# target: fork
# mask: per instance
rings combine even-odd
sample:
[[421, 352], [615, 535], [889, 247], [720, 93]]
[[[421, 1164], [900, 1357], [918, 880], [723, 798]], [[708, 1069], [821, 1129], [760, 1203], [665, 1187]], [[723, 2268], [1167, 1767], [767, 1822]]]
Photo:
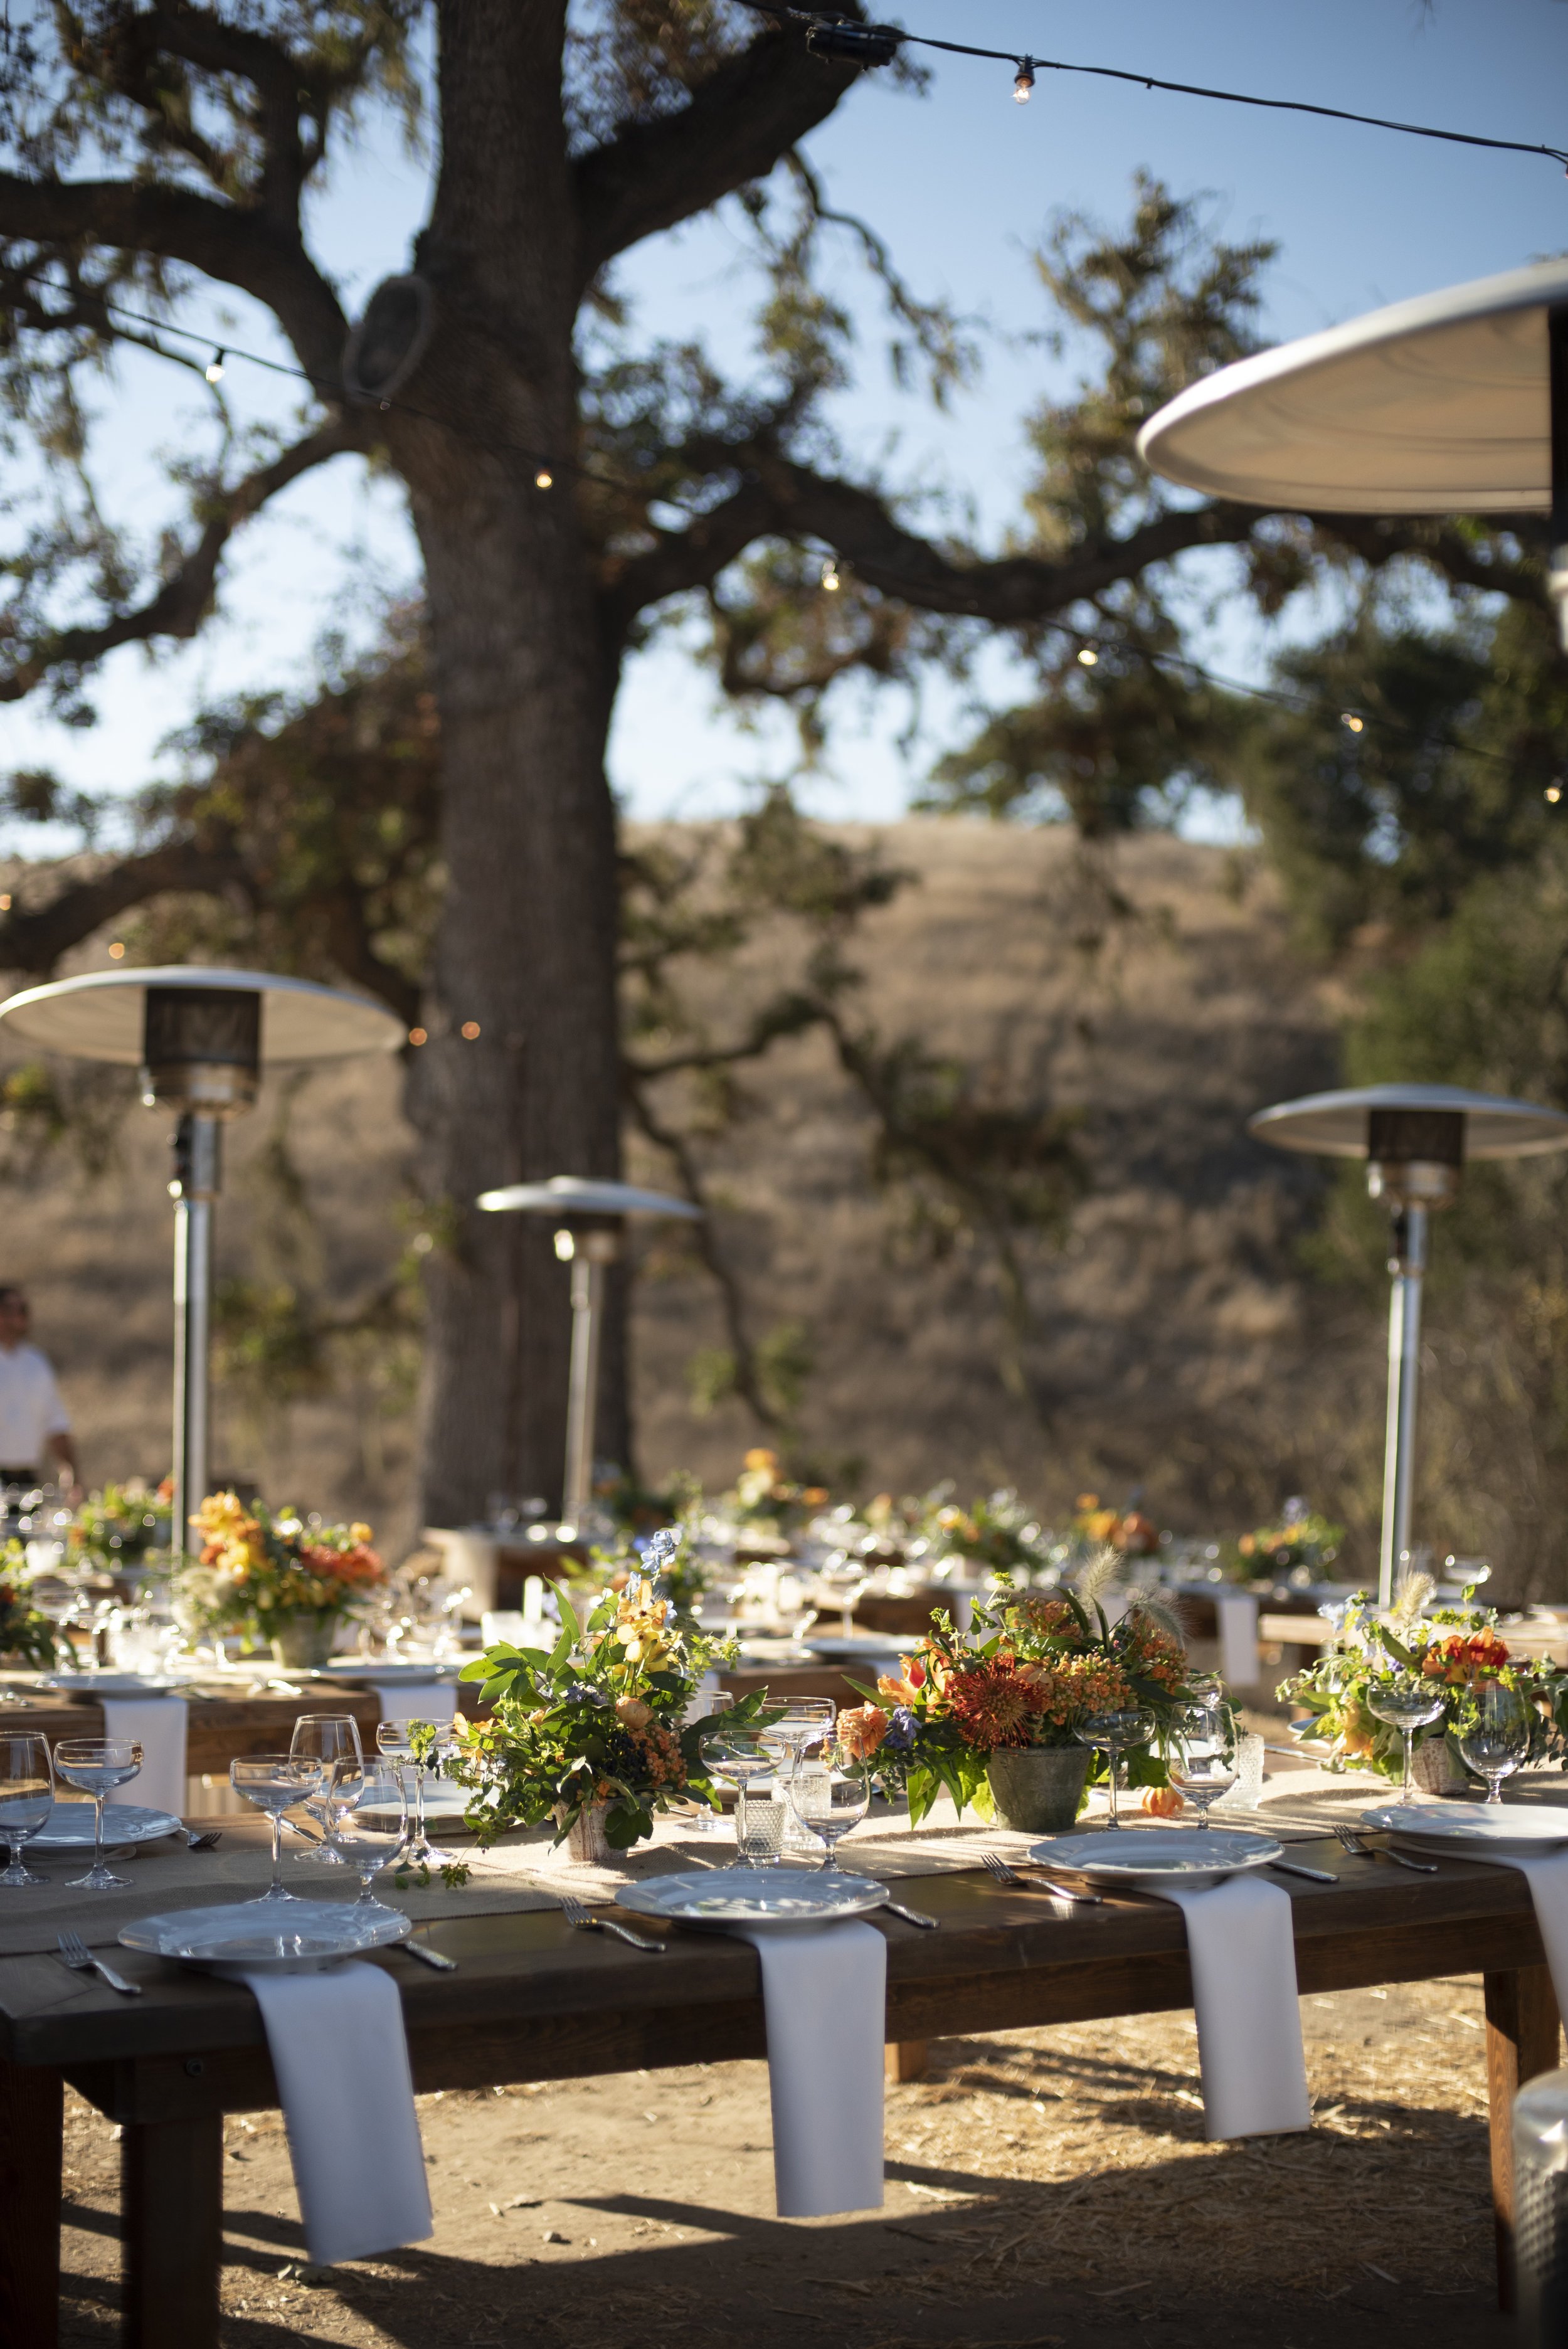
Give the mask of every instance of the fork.
[[73, 1930], [62, 1930], [57, 1933], [58, 1954], [62, 1962], [72, 1971], [95, 1971], [114, 1991], [126, 1995], [140, 1995], [141, 1985], [128, 1980], [94, 1954], [77, 1933]]
[[576, 1930], [603, 1931], [613, 1935], [633, 1947], [649, 1953], [664, 1954], [665, 1944], [639, 1934], [614, 1920], [590, 1912], [582, 1901], [572, 1896], [562, 1896], [560, 1908], [569, 1926]]
[[192, 1852], [205, 1852], [214, 1848], [222, 1838], [222, 1830], [210, 1830], [201, 1834], [187, 1832], [187, 1848]]
[[1436, 1863], [1420, 1861], [1390, 1847], [1376, 1847], [1369, 1846], [1358, 1833], [1346, 1826], [1336, 1825], [1333, 1831], [1346, 1852], [1352, 1856], [1372, 1859], [1385, 1859], [1414, 1872], [1439, 1873]]
[[1046, 1891], [1053, 1896], [1078, 1905], [1104, 1905], [1103, 1896], [1076, 1890], [1047, 1878], [1037, 1882], [1018, 1873], [996, 1853], [987, 1852], [982, 1855], [983, 1865], [996, 1882], [1012, 1888]]

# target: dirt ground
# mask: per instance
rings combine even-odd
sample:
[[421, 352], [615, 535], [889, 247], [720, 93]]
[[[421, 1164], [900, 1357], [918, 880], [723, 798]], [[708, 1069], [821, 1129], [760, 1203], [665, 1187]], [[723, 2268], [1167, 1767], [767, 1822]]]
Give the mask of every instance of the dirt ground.
[[[288, 2341], [373, 2349], [532, 2349], [828, 2345], [841, 2349], [1337, 2349], [1365, 2342], [1394, 2349], [1503, 2349], [1514, 2332], [1494, 2311], [1480, 1982], [1457, 1980], [1303, 2000], [1315, 2120], [1311, 2135], [1211, 2147], [1202, 2140], [1194, 2030], [1190, 2013], [935, 2043], [928, 2078], [888, 2090], [886, 2209], [878, 2216], [790, 2223], [773, 2218], [766, 2068], [758, 2063], [714, 2065], [420, 2099], [437, 2223], [431, 2242], [384, 2258], [302, 2275], [303, 2243], [279, 2116], [233, 2119], [227, 2127], [223, 2349], [273, 2349]], [[110, 2125], [73, 2098], [67, 2132], [66, 2344], [103, 2344], [116, 2333], [118, 2152]]]

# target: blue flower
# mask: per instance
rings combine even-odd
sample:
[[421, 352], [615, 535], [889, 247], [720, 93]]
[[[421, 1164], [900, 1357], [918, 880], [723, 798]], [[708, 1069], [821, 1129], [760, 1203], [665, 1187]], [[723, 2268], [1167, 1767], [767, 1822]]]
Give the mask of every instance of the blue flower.
[[892, 1713], [883, 1743], [884, 1750], [906, 1752], [912, 1749], [915, 1740], [917, 1723], [913, 1710], [907, 1706], [898, 1706]]

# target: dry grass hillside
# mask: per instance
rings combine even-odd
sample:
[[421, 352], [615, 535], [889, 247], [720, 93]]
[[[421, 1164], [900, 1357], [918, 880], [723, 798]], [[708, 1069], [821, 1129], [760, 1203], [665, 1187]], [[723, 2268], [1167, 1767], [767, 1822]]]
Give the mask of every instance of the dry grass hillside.
[[[962, 1061], [995, 1096], [1075, 1110], [1089, 1185], [1062, 1241], [1029, 1241], [1028, 1394], [1010, 1392], [1000, 1372], [995, 1271], [983, 1254], [956, 1249], [942, 1262], [901, 1246], [871, 1175], [869, 1124], [820, 1036], [781, 1045], [748, 1081], [754, 1112], [707, 1148], [719, 1190], [723, 1239], [743, 1273], [754, 1330], [802, 1324], [814, 1362], [799, 1413], [801, 1447], [828, 1461], [858, 1460], [864, 1484], [910, 1489], [952, 1474], [965, 1489], [1013, 1482], [1054, 1512], [1087, 1485], [1118, 1495], [1138, 1483], [1167, 1522], [1192, 1529], [1247, 1524], [1297, 1488], [1369, 1523], [1380, 1456], [1380, 1319], [1361, 1294], [1315, 1289], [1300, 1273], [1296, 1246], [1321, 1197], [1317, 1169], [1253, 1144], [1243, 1121], [1257, 1105], [1336, 1080], [1336, 1031], [1321, 982], [1293, 953], [1271, 882], [1247, 859], [1153, 834], [1123, 844], [1109, 872], [1130, 911], [1106, 926], [1101, 886], [1065, 836], [928, 820], [881, 834], [887, 860], [916, 876], [855, 940], [867, 984], [855, 1016]], [[131, 1111], [107, 1173], [89, 1180], [60, 1152], [0, 1187], [4, 1270], [32, 1284], [38, 1326], [77, 1411], [90, 1478], [166, 1465], [170, 1229], [162, 1121]], [[399, 1219], [407, 1151], [394, 1067], [360, 1066], [306, 1083], [292, 1105], [292, 1143], [315, 1221], [310, 1278], [344, 1305], [370, 1289], [406, 1236]], [[219, 1457], [309, 1505], [364, 1510], [399, 1540], [413, 1532], [411, 1404], [370, 1349], [325, 1392], [266, 1423], [221, 1404]], [[710, 1287], [687, 1257], [654, 1255], [636, 1290], [633, 1339], [640, 1466], [655, 1475], [682, 1464], [725, 1482], [756, 1428], [737, 1402], [696, 1417], [686, 1376], [693, 1355], [722, 1336]], [[229, 1271], [265, 1270], [275, 1195], [264, 1179], [273, 1103], [235, 1131], [219, 1252]], [[765, 989], [784, 944], [763, 938], [738, 971], [707, 978], [716, 1025]], [[668, 1180], [650, 1157], [634, 1171]]]

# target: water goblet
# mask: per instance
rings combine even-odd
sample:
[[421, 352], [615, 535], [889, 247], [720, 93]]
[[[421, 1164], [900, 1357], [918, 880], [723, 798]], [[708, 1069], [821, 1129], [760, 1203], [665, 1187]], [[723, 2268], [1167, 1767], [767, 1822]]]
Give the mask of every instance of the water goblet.
[[705, 1753], [709, 1772], [736, 1787], [738, 1795], [736, 1819], [736, 1867], [779, 1865], [779, 1839], [770, 1824], [765, 1829], [760, 1823], [753, 1835], [748, 1800], [750, 1786], [775, 1774], [775, 1760], [759, 1737], [741, 1733], [723, 1737]]
[[850, 1771], [835, 1766], [806, 1769], [787, 1782], [784, 1790], [790, 1812], [813, 1844], [823, 1847], [820, 1867], [832, 1868], [839, 1841], [866, 1818], [872, 1797], [872, 1772], [865, 1768]]
[[[440, 1756], [453, 1748], [451, 1723], [438, 1724], [414, 1720], [383, 1721], [377, 1731], [377, 1751], [393, 1758], [401, 1773], [412, 1773], [415, 1784], [414, 1831], [406, 1855], [409, 1865], [428, 1868], [453, 1864], [458, 1855], [429, 1843], [425, 1823], [424, 1793], [426, 1775], [433, 1766], [438, 1775]], [[428, 1740], [414, 1737], [415, 1731], [432, 1733]]]
[[0, 1839], [8, 1842], [10, 1864], [0, 1877], [0, 1887], [14, 1888], [43, 1885], [47, 1880], [27, 1870], [25, 1860], [25, 1843], [46, 1823], [54, 1805], [54, 1783], [47, 1739], [39, 1733], [20, 1733], [0, 1737]]
[[114, 1875], [103, 1863], [103, 1808], [108, 1792], [135, 1777], [142, 1764], [142, 1746], [132, 1741], [81, 1738], [57, 1741], [54, 1754], [55, 1770], [70, 1785], [91, 1795], [95, 1807], [95, 1844], [93, 1867], [84, 1878], [68, 1880], [73, 1889], [104, 1890], [128, 1888], [130, 1879]]
[[335, 1815], [333, 1801], [334, 1768], [340, 1760], [362, 1760], [362, 1744], [357, 1722], [352, 1714], [305, 1714], [296, 1718], [289, 1750], [295, 1758], [319, 1761], [323, 1765], [322, 1790], [304, 1806], [322, 1828], [326, 1840], [296, 1856], [308, 1865], [341, 1867], [345, 1863], [332, 1840]]
[[1459, 1741], [1460, 1754], [1468, 1768], [1487, 1783], [1487, 1805], [1500, 1805], [1501, 1781], [1521, 1767], [1528, 1754], [1531, 1729], [1530, 1708], [1519, 1692], [1501, 1681], [1485, 1681], [1475, 1692], [1476, 1718], [1461, 1731]]
[[1370, 1684], [1367, 1702], [1373, 1715], [1398, 1728], [1403, 1740], [1403, 1771], [1399, 1803], [1408, 1805], [1417, 1801], [1413, 1780], [1413, 1749], [1416, 1730], [1439, 1719], [1446, 1710], [1447, 1695], [1445, 1684], [1407, 1672]]
[[1171, 1783], [1198, 1813], [1198, 1830], [1210, 1829], [1209, 1808], [1236, 1782], [1237, 1767], [1228, 1708], [1198, 1704], [1179, 1708], [1173, 1717], [1167, 1752], [1167, 1765]]
[[319, 1759], [277, 1754], [236, 1758], [230, 1764], [231, 1784], [235, 1792], [264, 1812], [272, 1822], [272, 1882], [262, 1899], [279, 1901], [295, 1899], [284, 1886], [282, 1832], [284, 1812], [318, 1794], [326, 1767]]
[[[834, 1699], [804, 1697], [787, 1700], [780, 1718], [769, 1723], [763, 1734], [770, 1745], [781, 1751], [787, 1764], [786, 1780], [791, 1780], [799, 1773], [806, 1752], [830, 1741], [838, 1707]], [[815, 1856], [816, 1839], [802, 1830], [792, 1808], [787, 1811], [783, 1848]]]
[[335, 1813], [334, 1840], [345, 1864], [360, 1877], [361, 1892], [353, 1907], [356, 1916], [397, 1914], [375, 1898], [370, 1887], [377, 1875], [403, 1857], [407, 1837], [407, 1795], [401, 1772], [393, 1759], [374, 1754], [364, 1758], [346, 1757], [334, 1765], [331, 1796]]
[[1153, 1734], [1154, 1722], [1151, 1713], [1130, 1707], [1089, 1713], [1073, 1725], [1073, 1735], [1080, 1743], [1108, 1754], [1109, 1826], [1120, 1828], [1118, 1806], [1117, 1770], [1121, 1754], [1147, 1744]]

